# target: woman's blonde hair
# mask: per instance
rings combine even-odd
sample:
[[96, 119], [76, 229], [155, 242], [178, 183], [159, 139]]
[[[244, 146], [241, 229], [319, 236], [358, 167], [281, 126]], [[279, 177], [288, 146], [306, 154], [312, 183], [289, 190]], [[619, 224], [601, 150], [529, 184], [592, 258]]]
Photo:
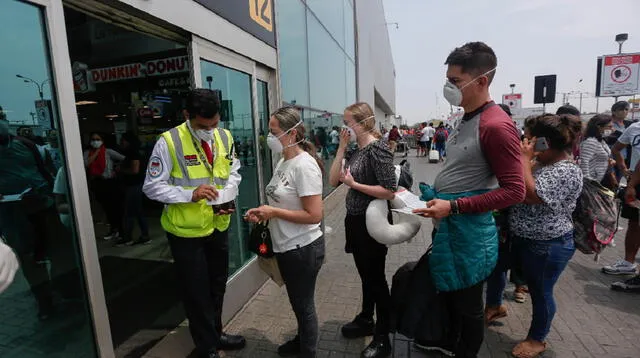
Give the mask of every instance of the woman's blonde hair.
[[302, 149], [310, 154], [316, 161], [322, 172], [324, 173], [324, 164], [317, 154], [315, 145], [305, 138], [305, 130], [304, 123], [302, 123], [299, 111], [293, 107], [281, 107], [270, 115], [278, 121], [280, 128], [283, 132], [294, 128], [296, 132], [296, 136], [295, 140]]
[[382, 138], [381, 133], [375, 128], [376, 122], [374, 112], [370, 106], [370, 105], [364, 102], [357, 102], [347, 107], [345, 111], [350, 112], [354, 120], [367, 131], [369, 131], [378, 139]]

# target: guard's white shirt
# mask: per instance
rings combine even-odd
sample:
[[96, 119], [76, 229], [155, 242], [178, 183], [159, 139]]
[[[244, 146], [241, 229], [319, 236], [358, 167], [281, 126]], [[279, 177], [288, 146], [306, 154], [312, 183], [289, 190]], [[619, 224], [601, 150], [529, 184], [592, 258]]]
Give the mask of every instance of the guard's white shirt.
[[[195, 189], [186, 189], [182, 187], [169, 184], [170, 174], [173, 168], [173, 164], [166, 140], [161, 136], [154, 147], [147, 170], [145, 181], [143, 187], [143, 191], [150, 199], [167, 204], [184, 203], [192, 202], [193, 193]], [[230, 176], [224, 189], [218, 189], [219, 192], [224, 190], [233, 189], [237, 190], [241, 180], [241, 176], [239, 172], [241, 165], [240, 161], [234, 157], [231, 168]], [[216, 150], [210, 141], [209, 144], [215, 156]], [[197, 138], [191, 129], [189, 122], [187, 122], [192, 135]], [[182, 158], [176, 158], [179, 160], [185, 160]]]

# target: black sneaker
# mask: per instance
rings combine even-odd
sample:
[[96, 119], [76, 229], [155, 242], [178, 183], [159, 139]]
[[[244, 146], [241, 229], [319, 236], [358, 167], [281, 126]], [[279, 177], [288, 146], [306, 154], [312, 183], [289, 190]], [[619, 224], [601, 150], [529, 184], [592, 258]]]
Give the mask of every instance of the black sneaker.
[[114, 246], [119, 247], [129, 246], [133, 241], [130, 239], [126, 238], [122, 238], [117, 241], [116, 242]]
[[147, 236], [148, 237], [143, 236], [139, 238], [139, 239], [132, 243], [132, 245], [146, 245], [151, 243], [152, 242], [151, 238]]
[[442, 344], [441, 342], [426, 341], [414, 340], [414, 344], [417, 348], [426, 352], [438, 352], [446, 356], [451, 357], [455, 357], [452, 346], [446, 344]]
[[300, 339], [298, 335], [296, 335], [296, 337], [289, 341], [279, 346], [277, 350], [279, 355], [283, 357], [288, 357], [300, 355], [299, 354], [301, 350], [300, 347]]
[[614, 282], [611, 286], [612, 290], [628, 292], [639, 292], [640, 294], [640, 275], [637, 275], [633, 277], [622, 282]]
[[364, 337], [373, 335], [375, 326], [373, 319], [369, 319], [363, 318], [359, 314], [353, 321], [346, 324], [342, 326], [341, 330], [342, 334], [345, 338], [351, 339]]
[[391, 352], [391, 344], [388, 335], [382, 335], [380, 336], [376, 336], [368, 346], [363, 350], [361, 354], [361, 358], [385, 358], [390, 356]]

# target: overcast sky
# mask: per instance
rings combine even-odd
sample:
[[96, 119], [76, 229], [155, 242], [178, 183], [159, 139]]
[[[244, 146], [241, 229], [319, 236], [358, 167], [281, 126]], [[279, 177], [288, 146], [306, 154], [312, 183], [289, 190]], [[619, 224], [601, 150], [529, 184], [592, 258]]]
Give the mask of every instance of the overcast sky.
[[[623, 52], [640, 52], [640, 0], [617, 0], [613, 1], [591, 0], [452, 0], [429, 1], [425, 0], [384, 0], [387, 22], [399, 22], [399, 28], [388, 26], [396, 71], [396, 112], [411, 123], [439, 117], [450, 109], [442, 94], [446, 68], [443, 64], [448, 54], [456, 47], [470, 41], [483, 41], [493, 48], [498, 58], [498, 66], [496, 76], [491, 86], [491, 95], [499, 103], [503, 93], [510, 93], [509, 83], [516, 83], [516, 92], [523, 92], [523, 107], [533, 107], [534, 75], [558, 74], [557, 92], [585, 92], [582, 106], [583, 112], [596, 111], [595, 87], [596, 77], [596, 60], [599, 55], [617, 53], [618, 46], [614, 39], [617, 33], [629, 33], [629, 40], [623, 45]], [[599, 111], [610, 110], [613, 98], [600, 98]], [[562, 100], [562, 94], [556, 94], [556, 105], [548, 106], [547, 110], [555, 110]], [[572, 104], [579, 107], [579, 94], [569, 98]]]

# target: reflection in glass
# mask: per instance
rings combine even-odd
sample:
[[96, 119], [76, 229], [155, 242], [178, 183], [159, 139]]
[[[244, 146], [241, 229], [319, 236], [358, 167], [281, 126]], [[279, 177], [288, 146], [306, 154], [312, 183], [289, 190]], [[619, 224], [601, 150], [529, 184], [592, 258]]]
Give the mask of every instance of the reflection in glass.
[[[318, 155], [324, 162], [326, 168], [330, 168], [335, 157], [335, 152], [337, 148], [337, 142], [332, 138], [337, 138], [343, 121], [343, 115], [326, 112], [320, 112], [307, 109], [303, 109], [301, 113], [307, 133], [307, 139], [316, 145]], [[323, 196], [328, 195], [334, 188], [329, 185], [329, 172], [327, 169], [323, 176]], [[332, 134], [335, 127], [335, 134]]]
[[342, 4], [335, 5], [340, 2], [340, 0], [336, 1], [316, 0], [306, 0], [307, 5], [311, 10], [328, 30], [333, 38], [338, 42], [340, 46], [344, 46], [345, 40], [344, 10]]
[[255, 136], [252, 111], [251, 78], [248, 74], [231, 69], [201, 59], [202, 87], [221, 91], [222, 102], [221, 125], [225, 128], [230, 130], [233, 136], [236, 153], [242, 164], [240, 171], [242, 178], [239, 188], [239, 195], [237, 199], [237, 213], [232, 216], [232, 223], [229, 228], [229, 273], [232, 274], [241, 268], [253, 255], [247, 248], [247, 242], [250, 231], [250, 225], [243, 220], [243, 215], [248, 209], [259, 206], [258, 181], [258, 172], [256, 158]]
[[324, 109], [333, 112], [340, 113], [347, 106], [345, 84], [345, 61], [346, 55], [338, 45], [329, 35], [315, 18], [310, 13], [307, 17], [308, 25], [308, 33], [309, 43], [313, 45], [309, 47], [309, 63], [310, 81], [311, 107], [315, 108]]
[[0, 32], [0, 41], [7, 56], [3, 56], [3, 64], [0, 69], [3, 114], [0, 119], [0, 221], [0, 233], [19, 258], [21, 267], [12, 284], [0, 297], [0, 357], [47, 357], [96, 356], [91, 322], [78, 250], [78, 242], [72, 218], [72, 213], [64, 163], [64, 153], [56, 131], [59, 124], [57, 105], [51, 89], [51, 75], [43, 14], [40, 8], [19, 1], [5, 0], [0, 3], [0, 21], [7, 31]]
[[[260, 127], [258, 141], [258, 147], [263, 159], [262, 168], [262, 174], [264, 183], [268, 183], [271, 179], [273, 166], [272, 165], [272, 154], [266, 143], [266, 137], [269, 131], [268, 125], [270, 117], [268, 89], [268, 83], [258, 80], [257, 83], [257, 89], [258, 111]], [[264, 189], [266, 188], [266, 184]]]
[[300, 0], [281, 0], [276, 2], [276, 9], [278, 29], [278, 41], [280, 69], [281, 67], [280, 78], [282, 91], [283, 101], [295, 104], [307, 106], [310, 105], [309, 96], [309, 77], [307, 57], [307, 41], [305, 19], [305, 7]]
[[353, 7], [349, 0], [344, 0], [344, 13], [345, 35], [345, 41], [344, 48], [346, 52], [351, 58], [353, 60], [355, 60], [355, 31], [354, 29], [355, 25], [354, 12]]

